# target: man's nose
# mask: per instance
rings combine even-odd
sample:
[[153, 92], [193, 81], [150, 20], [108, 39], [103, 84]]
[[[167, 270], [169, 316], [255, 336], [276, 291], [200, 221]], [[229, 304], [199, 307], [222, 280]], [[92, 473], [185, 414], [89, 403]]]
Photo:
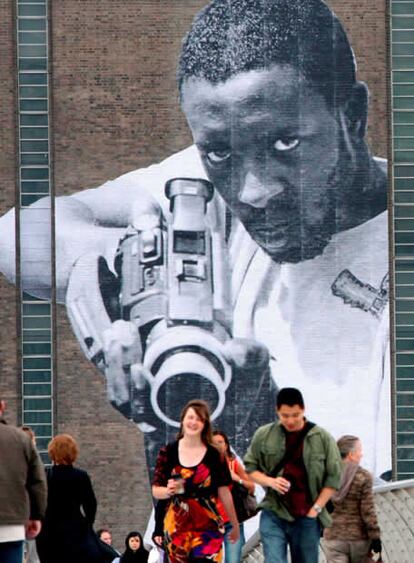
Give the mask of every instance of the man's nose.
[[269, 200], [283, 191], [283, 185], [279, 180], [269, 177], [266, 172], [258, 173], [248, 169], [242, 181], [238, 196], [239, 202], [258, 208], [265, 208]]

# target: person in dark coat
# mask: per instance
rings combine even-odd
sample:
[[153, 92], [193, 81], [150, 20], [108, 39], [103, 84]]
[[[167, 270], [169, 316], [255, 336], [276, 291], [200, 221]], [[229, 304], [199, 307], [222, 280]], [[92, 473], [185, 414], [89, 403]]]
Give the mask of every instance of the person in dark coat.
[[131, 531], [127, 536], [125, 540], [126, 549], [120, 558], [115, 559], [113, 563], [147, 563], [149, 554], [149, 552], [144, 548], [142, 536], [139, 532], [135, 531]]
[[62, 434], [53, 438], [48, 447], [48, 454], [54, 465], [47, 471], [48, 485], [48, 498], [46, 514], [42, 529], [36, 541], [39, 558], [42, 563], [100, 563], [104, 562], [93, 527], [97, 506], [96, 499], [89, 476], [86, 471], [73, 467], [79, 453], [79, 448], [73, 437], [67, 434]]

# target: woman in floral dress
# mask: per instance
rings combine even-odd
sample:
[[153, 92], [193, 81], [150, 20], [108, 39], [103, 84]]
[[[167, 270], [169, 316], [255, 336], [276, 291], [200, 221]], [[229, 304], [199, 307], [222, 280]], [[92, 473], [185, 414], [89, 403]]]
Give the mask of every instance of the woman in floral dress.
[[221, 562], [224, 533], [223, 522], [217, 507], [217, 498], [221, 499], [233, 527], [229, 535], [230, 541], [237, 541], [239, 537], [239, 527], [228, 485], [232, 482], [227, 463], [216, 448], [211, 445], [212, 437], [210, 418], [208, 406], [203, 400], [193, 400], [186, 405], [181, 414], [181, 425], [177, 440], [160, 450], [155, 469], [152, 490], [154, 497], [158, 499], [169, 499], [164, 522], [164, 541], [170, 563], [184, 563], [193, 559]]

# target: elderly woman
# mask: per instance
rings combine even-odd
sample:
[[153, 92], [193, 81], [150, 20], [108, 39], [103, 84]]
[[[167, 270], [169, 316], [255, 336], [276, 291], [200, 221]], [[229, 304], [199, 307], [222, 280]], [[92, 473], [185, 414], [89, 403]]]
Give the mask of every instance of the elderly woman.
[[86, 472], [73, 466], [79, 454], [79, 448], [73, 437], [67, 434], [61, 434], [53, 438], [48, 447], [48, 454], [54, 465], [48, 470], [48, 500], [46, 514], [42, 529], [37, 539], [37, 549], [41, 563], [100, 563], [104, 560], [101, 553], [92, 528], [96, 514], [97, 504], [90, 478]]
[[331, 498], [334, 508], [332, 516], [332, 527], [325, 529], [323, 544], [328, 563], [360, 563], [371, 552], [381, 552], [380, 530], [377, 520], [372, 489], [373, 483], [371, 474], [359, 465], [362, 457], [362, 444], [358, 437], [346, 435], [340, 438], [337, 443], [343, 462], [343, 470], [340, 488]]

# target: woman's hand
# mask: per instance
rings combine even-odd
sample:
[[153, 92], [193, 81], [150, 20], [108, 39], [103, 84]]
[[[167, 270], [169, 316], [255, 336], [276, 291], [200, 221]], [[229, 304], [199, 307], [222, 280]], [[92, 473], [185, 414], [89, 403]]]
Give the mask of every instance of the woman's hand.
[[239, 540], [240, 534], [240, 532], [239, 525], [235, 526], [232, 526], [232, 528], [228, 535], [229, 540], [231, 543], [235, 543]]

